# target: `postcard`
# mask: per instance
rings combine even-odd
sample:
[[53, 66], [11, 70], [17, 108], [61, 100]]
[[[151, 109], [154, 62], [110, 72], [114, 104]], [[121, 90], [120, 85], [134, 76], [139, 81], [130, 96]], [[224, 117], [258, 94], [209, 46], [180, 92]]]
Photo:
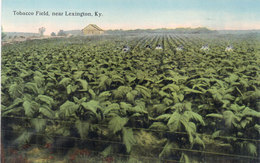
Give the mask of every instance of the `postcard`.
[[260, 162], [260, 37], [260, 0], [252, 0], [127, 0], [2, 0], [1, 21], [1, 163], [42, 163], [46, 162], [69, 163], [103, 162], [107, 163], [170, 162]]

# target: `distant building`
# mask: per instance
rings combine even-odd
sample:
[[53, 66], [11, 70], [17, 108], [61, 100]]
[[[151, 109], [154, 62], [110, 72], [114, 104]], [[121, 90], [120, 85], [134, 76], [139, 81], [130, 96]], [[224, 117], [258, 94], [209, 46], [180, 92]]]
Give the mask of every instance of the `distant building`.
[[104, 30], [103, 30], [96, 25], [94, 24], [89, 24], [89, 25], [85, 27], [82, 31], [84, 35], [92, 35], [103, 34], [104, 32]]

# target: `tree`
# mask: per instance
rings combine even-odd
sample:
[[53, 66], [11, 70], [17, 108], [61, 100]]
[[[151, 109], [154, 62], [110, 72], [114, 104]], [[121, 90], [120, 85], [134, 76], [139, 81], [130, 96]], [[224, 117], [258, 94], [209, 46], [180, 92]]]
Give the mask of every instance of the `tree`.
[[3, 27], [1, 27], [1, 39], [3, 39], [7, 36], [6, 35], [3, 31]]
[[46, 28], [44, 27], [42, 27], [38, 29], [39, 31], [40, 36], [43, 36], [43, 34], [46, 30]]
[[66, 32], [65, 34], [64, 30], [60, 30], [57, 35], [58, 36], [66, 36]]
[[55, 36], [57, 35], [53, 32], [52, 31], [51, 36]]

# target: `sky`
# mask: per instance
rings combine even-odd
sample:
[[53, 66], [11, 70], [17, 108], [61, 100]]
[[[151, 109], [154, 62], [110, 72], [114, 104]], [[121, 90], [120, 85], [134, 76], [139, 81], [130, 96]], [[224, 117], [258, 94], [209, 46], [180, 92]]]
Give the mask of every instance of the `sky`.
[[[95, 24], [104, 30], [113, 29], [145, 29], [189, 27], [193, 28], [200, 27], [205, 27], [216, 30], [235, 30], [260, 29], [260, 0], [2, 0], [2, 26], [4, 31], [9, 32], [38, 32], [39, 27], [46, 27], [46, 34], [53, 32], [57, 33], [60, 29], [65, 30], [73, 30], [82, 29], [89, 24]], [[65, 13], [65, 11], [73, 13], [76, 12], [81, 12], [92, 13], [93, 16], [52, 16], [52, 12], [60, 12]], [[35, 14], [31, 16], [25, 15], [15, 15], [13, 11], [20, 12], [32, 12]], [[35, 15], [37, 11], [48, 11], [50, 16], [37, 16]], [[103, 14], [99, 17], [94, 15], [95, 11]]]

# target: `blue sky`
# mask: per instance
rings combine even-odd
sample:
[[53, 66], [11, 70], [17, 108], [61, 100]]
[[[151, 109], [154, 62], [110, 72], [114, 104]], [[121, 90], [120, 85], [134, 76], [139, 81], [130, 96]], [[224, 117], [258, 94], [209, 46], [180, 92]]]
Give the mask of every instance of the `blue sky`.
[[[204, 26], [213, 29], [260, 29], [260, 0], [2, 0], [2, 25], [5, 31], [30, 32], [37, 32], [39, 27], [43, 26], [46, 27], [46, 33], [55, 32], [61, 29], [68, 30], [77, 29], [81, 29], [88, 24], [92, 23], [97, 25], [104, 29], [125, 29], [148, 28], [165, 28], [188, 27], [195, 27]], [[103, 17], [71, 17], [65, 16], [59, 17], [49, 16], [19, 16], [13, 14], [14, 9], [16, 11], [28, 11], [33, 12], [38, 11], [63, 12], [67, 11], [72, 12], [93, 12], [97, 11], [102, 13]]]

